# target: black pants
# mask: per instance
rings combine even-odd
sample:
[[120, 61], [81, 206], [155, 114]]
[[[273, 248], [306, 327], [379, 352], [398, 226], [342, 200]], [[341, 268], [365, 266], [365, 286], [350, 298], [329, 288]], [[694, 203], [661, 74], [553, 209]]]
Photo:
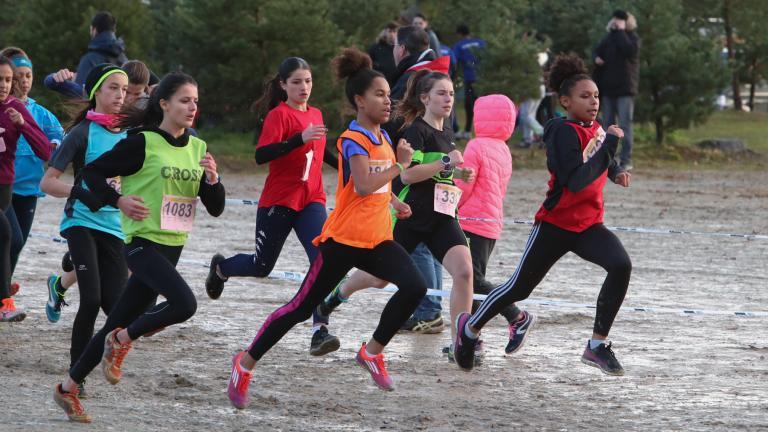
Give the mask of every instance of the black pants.
[[393, 241], [384, 241], [372, 249], [357, 248], [338, 243], [332, 240], [328, 240], [319, 246], [319, 254], [311, 266], [298, 292], [292, 300], [269, 315], [248, 349], [249, 354], [257, 361], [294, 326], [310, 317], [315, 307], [326, 297], [351, 269], [355, 267], [383, 280], [393, 283], [399, 288], [392, 296], [385, 306], [373, 337], [378, 342], [385, 346], [410, 316], [426, 292], [426, 283], [407, 252], [400, 245]]
[[[489, 294], [496, 286], [485, 279], [485, 275], [489, 258], [495, 246], [496, 240], [481, 236], [464, 230], [464, 232], [468, 240], [472, 259], [473, 271], [473, 289], [475, 294]], [[503, 308], [500, 313], [511, 324], [520, 312], [520, 310], [514, 303]], [[472, 307], [473, 314], [479, 308], [481, 301], [474, 300]]]
[[631, 261], [620, 240], [602, 224], [597, 224], [580, 233], [567, 231], [545, 222], [541, 222], [534, 225], [520, 263], [512, 277], [505, 283], [494, 289], [469, 321], [471, 327], [481, 328], [505, 307], [513, 303], [527, 298], [555, 263], [568, 252], [572, 252], [584, 259], [602, 267], [608, 272], [598, 297], [593, 332], [599, 335], [607, 336], [626, 294], [631, 272]]
[[[82, 382], [85, 378], [99, 363], [103, 354], [104, 342], [107, 335], [117, 327], [126, 328], [131, 339], [135, 339], [147, 333], [185, 321], [193, 316], [196, 311], [197, 305], [193, 292], [175, 268], [182, 251], [183, 247], [161, 245], [142, 238], [134, 238], [132, 242], [125, 247], [125, 255], [128, 266], [132, 272], [124, 292], [108, 316], [104, 327], [96, 333], [79, 359], [70, 370], [70, 377], [77, 382]], [[147, 310], [155, 301], [159, 293], [167, 300]]]
[[17, 264], [20, 253], [25, 245], [31, 229], [35, 214], [38, 197], [33, 195], [27, 196], [12, 194], [12, 205], [8, 207], [5, 213], [11, 226], [12, 238], [10, 253], [10, 258], [11, 274], [15, 273], [15, 268]]
[[11, 263], [10, 254], [12, 241], [13, 237], [11, 224], [5, 214], [6, 210], [10, 207], [11, 203], [12, 185], [0, 185], [0, 300], [10, 297], [11, 269]]
[[124, 245], [122, 240], [111, 234], [85, 227], [70, 227], [62, 233], [66, 239], [77, 276], [80, 299], [79, 307], [73, 324], [70, 353], [71, 367], [82, 354], [93, 334], [95, 322], [101, 309], [107, 317], [123, 292], [128, 275], [126, 264], [122, 253]]
[[222, 274], [227, 277], [232, 276], [242, 276], [265, 277], [271, 272], [281, 252], [288, 235], [293, 229], [304, 248], [311, 265], [317, 254], [317, 249], [312, 243], [313, 239], [319, 235], [326, 219], [326, 210], [324, 205], [320, 203], [311, 203], [299, 212], [287, 207], [277, 206], [266, 208], [259, 208], [257, 212], [255, 250], [255, 254], [239, 254], [222, 261], [219, 265]]
[[466, 119], [465, 132], [471, 132], [472, 128], [474, 112], [474, 105], [477, 98], [476, 95], [475, 90], [473, 86], [474, 82], [464, 82], [465, 90], [465, 107]]

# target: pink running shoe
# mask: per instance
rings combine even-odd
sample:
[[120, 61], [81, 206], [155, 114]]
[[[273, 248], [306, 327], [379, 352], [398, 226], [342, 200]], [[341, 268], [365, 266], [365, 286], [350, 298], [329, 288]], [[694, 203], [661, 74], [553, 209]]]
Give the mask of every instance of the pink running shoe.
[[240, 352], [233, 357], [232, 364], [232, 370], [229, 381], [228, 388], [228, 396], [233, 406], [239, 409], [244, 409], [249, 403], [248, 387], [252, 378], [252, 372], [245, 369], [240, 365], [241, 360], [245, 353], [246, 352]]
[[366, 343], [363, 343], [356, 356], [357, 364], [370, 373], [373, 380], [378, 387], [384, 390], [389, 391], [394, 390], [394, 384], [386, 369], [383, 354], [379, 354], [374, 356], [368, 356], [366, 352]]

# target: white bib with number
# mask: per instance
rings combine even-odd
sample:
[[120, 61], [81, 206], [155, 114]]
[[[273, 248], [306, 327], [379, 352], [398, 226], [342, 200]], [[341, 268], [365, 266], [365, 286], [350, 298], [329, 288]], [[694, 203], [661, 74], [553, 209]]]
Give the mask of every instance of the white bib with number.
[[166, 230], [188, 232], [192, 230], [194, 223], [197, 201], [196, 197], [192, 198], [172, 195], [164, 195], [161, 210], [161, 229]]
[[[392, 166], [392, 160], [369, 160], [369, 174], [375, 174], [380, 173], [388, 169]], [[390, 187], [391, 183], [388, 183], [383, 186], [373, 193], [375, 194], [382, 194], [390, 192]]]
[[301, 181], [307, 181], [309, 177], [311, 167], [313, 159], [314, 152], [313, 150], [309, 150], [305, 155], [306, 158], [306, 162], [304, 171], [302, 176]]
[[456, 211], [462, 192], [460, 188], [449, 184], [437, 183], [434, 189], [434, 211], [453, 217], [456, 217]]

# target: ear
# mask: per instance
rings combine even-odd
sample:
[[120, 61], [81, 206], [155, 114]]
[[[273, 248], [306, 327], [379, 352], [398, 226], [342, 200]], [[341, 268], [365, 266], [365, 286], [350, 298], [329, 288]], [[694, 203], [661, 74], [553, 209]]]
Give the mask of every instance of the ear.
[[363, 96], [359, 95], [355, 95], [354, 98], [355, 104], [355, 108], [360, 109], [362, 109], [365, 105], [365, 99]]
[[559, 99], [561, 106], [567, 110], [571, 102], [571, 100], [569, 96], [560, 96]]
[[426, 106], [429, 100], [429, 93], [424, 93], [419, 96], [419, 98], [420, 100], [423, 105]]
[[286, 83], [281, 80], [279, 82], [280, 86], [283, 91], [287, 91], [287, 87]]
[[169, 106], [169, 102], [165, 99], [160, 99], [159, 102], [159, 104], [161, 108], [164, 112], [168, 111]]

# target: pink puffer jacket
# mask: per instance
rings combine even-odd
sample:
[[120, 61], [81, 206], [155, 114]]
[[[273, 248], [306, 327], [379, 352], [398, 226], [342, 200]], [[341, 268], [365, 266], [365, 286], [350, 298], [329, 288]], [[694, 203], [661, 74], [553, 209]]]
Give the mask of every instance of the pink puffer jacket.
[[476, 137], [468, 142], [464, 154], [464, 163], [462, 167], [475, 169], [477, 176], [473, 184], [457, 180], [455, 184], [463, 190], [458, 209], [459, 217], [493, 219], [493, 222], [483, 221], [461, 220], [460, 225], [466, 231], [492, 239], [499, 239], [502, 230], [503, 208], [503, 201], [512, 172], [512, 157], [506, 142], [512, 135], [516, 123], [517, 110], [513, 102], [507, 96], [495, 94], [481, 97], [476, 100], [474, 107], [474, 128]]

